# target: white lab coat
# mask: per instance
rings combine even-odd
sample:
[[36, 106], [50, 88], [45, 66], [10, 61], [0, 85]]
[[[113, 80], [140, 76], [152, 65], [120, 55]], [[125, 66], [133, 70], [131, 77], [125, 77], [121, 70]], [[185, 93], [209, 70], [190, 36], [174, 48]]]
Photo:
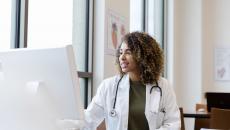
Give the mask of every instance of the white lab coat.
[[[121, 76], [115, 76], [104, 80], [99, 87], [95, 96], [85, 112], [85, 126], [84, 130], [94, 130], [105, 118], [106, 126], [106, 130], [127, 130], [128, 126], [129, 101], [129, 89], [130, 87], [128, 74], [123, 76], [123, 77], [119, 85], [115, 110], [116, 110], [117, 116], [113, 117], [110, 116], [110, 111], [112, 110], [114, 102], [117, 83]], [[146, 85], [146, 98], [145, 113], [149, 126], [150, 130], [160, 129], [162, 130], [166, 129], [175, 130], [179, 130], [181, 125], [180, 120], [180, 113], [176, 101], [175, 95], [167, 80], [161, 77], [158, 83], [162, 90], [162, 97], [160, 96], [160, 92], [158, 88], [155, 88], [154, 87], [150, 95], [150, 90], [153, 85], [150, 84]]]

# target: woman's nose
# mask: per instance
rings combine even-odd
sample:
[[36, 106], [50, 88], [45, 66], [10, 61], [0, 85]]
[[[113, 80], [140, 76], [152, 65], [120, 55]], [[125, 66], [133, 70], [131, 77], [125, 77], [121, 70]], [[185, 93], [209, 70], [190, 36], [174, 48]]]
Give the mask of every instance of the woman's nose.
[[125, 54], [124, 53], [120, 55], [120, 60], [124, 60], [125, 58]]

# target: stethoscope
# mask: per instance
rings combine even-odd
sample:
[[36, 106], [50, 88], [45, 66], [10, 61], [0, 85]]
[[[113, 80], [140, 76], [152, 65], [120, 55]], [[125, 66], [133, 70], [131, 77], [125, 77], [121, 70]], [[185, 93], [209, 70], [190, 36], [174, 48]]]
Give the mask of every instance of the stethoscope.
[[[111, 111], [110, 110], [110, 115], [111, 117], [115, 117], [117, 114], [116, 110], [115, 109], [117, 96], [119, 84], [123, 77], [123, 74], [122, 76], [119, 80], [117, 84], [116, 89], [114, 101], [113, 107]], [[156, 85], [151, 87], [150, 92], [151, 95], [153, 88], [158, 88], [159, 92], [160, 90], [160, 95], [162, 98], [162, 90], [159, 86], [157, 81], [156, 80]]]

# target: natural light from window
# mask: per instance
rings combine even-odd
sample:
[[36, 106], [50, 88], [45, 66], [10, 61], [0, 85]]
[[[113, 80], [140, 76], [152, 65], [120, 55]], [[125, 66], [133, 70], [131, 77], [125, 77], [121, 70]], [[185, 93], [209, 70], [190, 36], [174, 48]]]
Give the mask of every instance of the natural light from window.
[[10, 47], [10, 41], [11, 25], [11, 0], [0, 0], [0, 50], [3, 49], [9, 49]]
[[63, 46], [68, 44], [72, 44], [72, 28], [73, 22], [72, 18], [73, 12], [73, 0], [31, 0], [33, 1], [29, 1], [28, 20], [28, 39], [27, 46], [30, 48], [37, 48], [52, 47], [56, 47]]
[[130, 32], [135, 31], [143, 31], [143, 17], [144, 19], [143, 12], [143, 0], [131, 0], [130, 3]]

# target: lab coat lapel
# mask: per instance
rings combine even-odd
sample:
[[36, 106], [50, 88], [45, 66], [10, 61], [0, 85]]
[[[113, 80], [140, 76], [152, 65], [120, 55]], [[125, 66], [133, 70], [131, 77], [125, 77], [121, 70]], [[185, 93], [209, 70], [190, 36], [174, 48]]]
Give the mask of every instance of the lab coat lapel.
[[123, 128], [128, 128], [128, 121], [129, 105], [129, 90], [130, 88], [129, 77], [128, 75], [124, 75], [124, 76], [119, 87], [118, 97], [120, 97], [119, 100], [121, 115], [121, 119], [123, 124]]
[[151, 94], [150, 92], [151, 88], [152, 88], [153, 84], [147, 84], [146, 87], [146, 99], [145, 114], [148, 121], [150, 130], [156, 129], [156, 127], [157, 117], [156, 117], [159, 111], [160, 97], [160, 92], [155, 89], [158, 89], [154, 87], [152, 90]]
[[159, 90], [158, 92], [158, 88], [155, 87], [153, 88], [151, 94], [150, 92], [151, 88], [155, 85], [149, 84], [147, 85], [146, 94], [146, 100], [149, 104], [148, 108], [149, 107], [150, 112], [154, 113], [158, 113], [159, 111], [159, 107], [161, 98], [161, 94]]

